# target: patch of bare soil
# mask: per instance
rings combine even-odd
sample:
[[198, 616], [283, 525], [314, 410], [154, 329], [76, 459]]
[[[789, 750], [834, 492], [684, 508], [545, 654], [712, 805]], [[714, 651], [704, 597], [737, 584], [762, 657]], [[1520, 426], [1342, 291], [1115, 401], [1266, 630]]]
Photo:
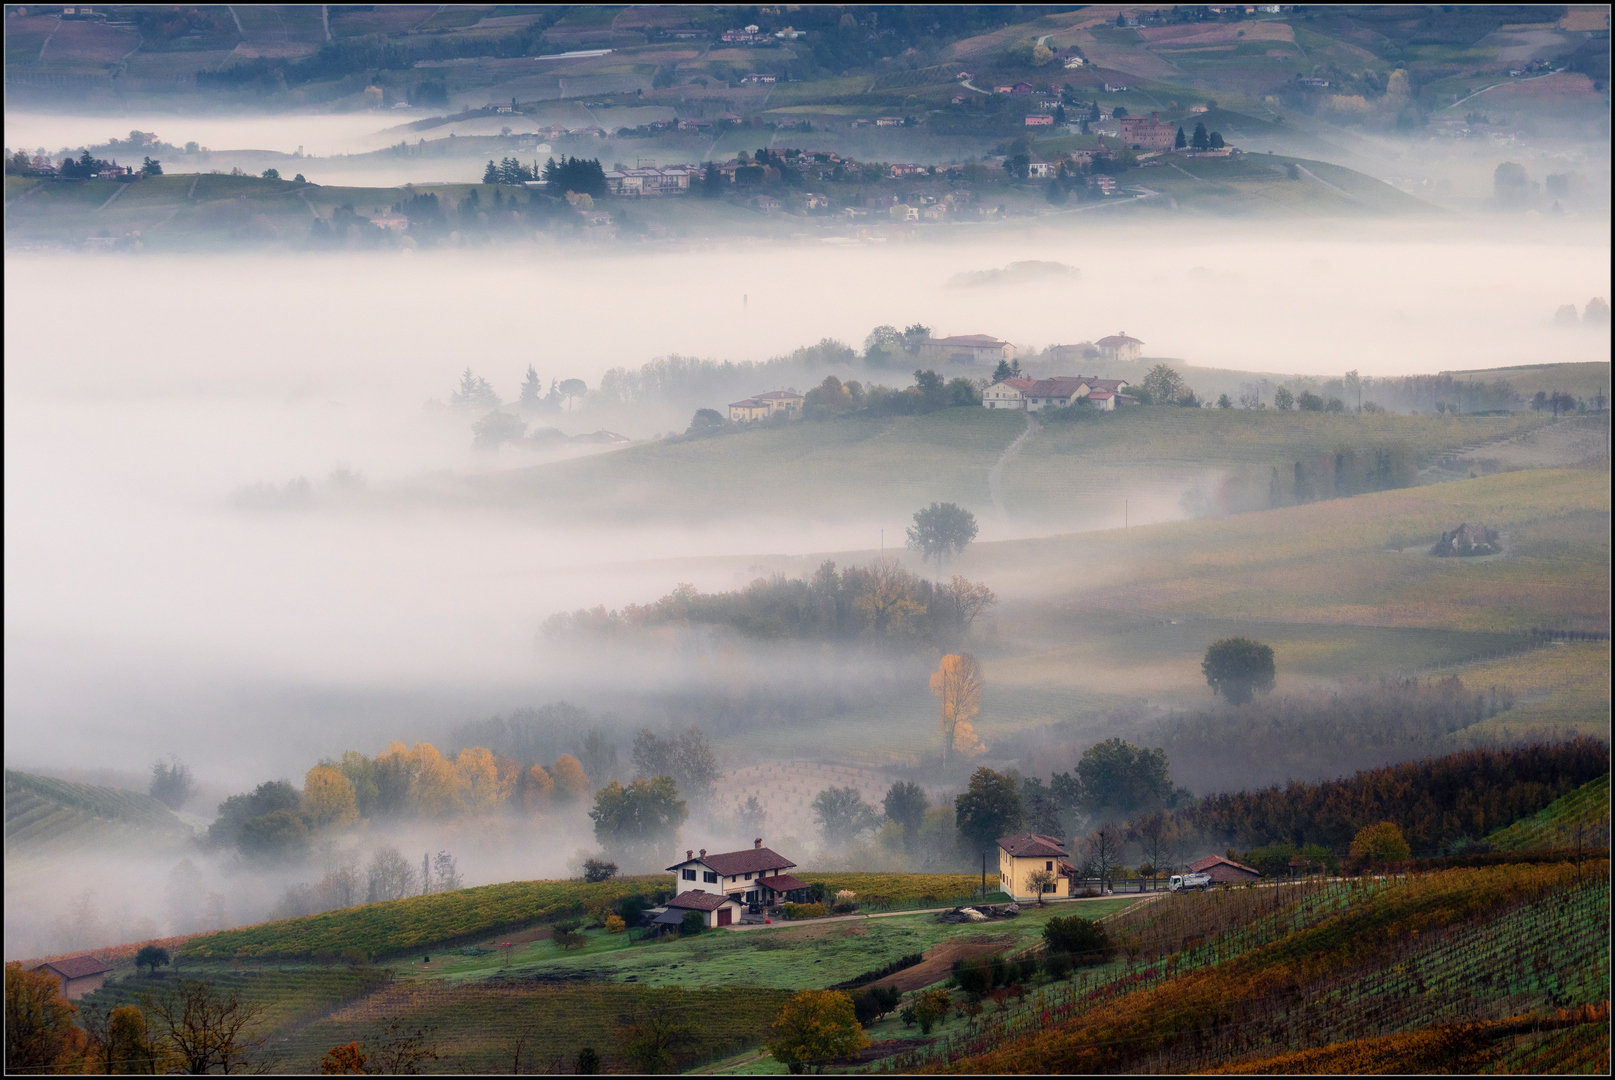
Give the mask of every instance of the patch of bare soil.
[[921, 963], [869, 984], [873, 986], [889, 986], [904, 992], [918, 989], [946, 978], [951, 973], [953, 961], [991, 955], [1004, 951], [1012, 939], [1004, 938], [981, 937], [965, 941], [951, 941], [934, 946], [926, 951]]
[[863, 1064], [897, 1055], [927, 1044], [929, 1040], [921, 1039], [894, 1039], [874, 1042], [856, 1054], [833, 1060], [832, 1065], [847, 1066]]

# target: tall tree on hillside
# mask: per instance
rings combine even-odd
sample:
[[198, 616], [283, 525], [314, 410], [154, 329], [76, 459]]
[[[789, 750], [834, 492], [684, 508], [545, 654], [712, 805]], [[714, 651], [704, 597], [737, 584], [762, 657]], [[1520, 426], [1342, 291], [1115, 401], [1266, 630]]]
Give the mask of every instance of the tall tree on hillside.
[[1203, 123], [1197, 123], [1194, 130], [1191, 141], [1193, 148], [1198, 151], [1202, 150], [1206, 150], [1210, 148], [1210, 144], [1208, 132]]
[[940, 726], [943, 736], [943, 771], [946, 776], [948, 760], [951, 751], [959, 748], [960, 725], [964, 725], [968, 733], [967, 749], [975, 746], [974, 730], [970, 725], [979, 711], [981, 694], [984, 684], [979, 667], [971, 654], [944, 655], [930, 680], [931, 692], [940, 699]]
[[1273, 688], [1275, 677], [1274, 655], [1272, 647], [1241, 637], [1218, 640], [1208, 648], [1201, 668], [1209, 686], [1233, 705], [1241, 705], [1249, 701], [1256, 692], [1265, 693]]
[[976, 538], [978, 527], [973, 514], [953, 503], [933, 503], [928, 507], [916, 512], [914, 516], [914, 524], [907, 529], [907, 547], [922, 553], [922, 561], [935, 558], [939, 567], [956, 553], [960, 553]]
[[1007, 360], [1001, 359], [995, 369], [993, 375], [993, 383], [1002, 382], [1012, 377], [1010, 364]]
[[196, 793], [197, 787], [187, 766], [175, 756], [171, 756], [168, 762], [158, 761], [152, 764], [149, 794], [172, 810], [178, 810]]
[[1174, 144], [1175, 149], [1181, 150], [1187, 147], [1187, 139], [1183, 128], [1180, 126], [1177, 131]]
[[879, 815], [862, 799], [860, 791], [853, 786], [826, 788], [813, 801], [814, 818], [819, 824], [824, 838], [830, 845], [838, 847], [851, 843], [862, 833], [875, 828], [879, 822]]
[[1076, 773], [1080, 784], [1079, 807], [1091, 817], [1123, 819], [1143, 810], [1157, 809], [1174, 801], [1175, 794], [1169, 774], [1165, 751], [1159, 748], [1151, 750], [1141, 749], [1116, 737], [1089, 747], [1078, 762]]
[[491, 158], [487, 163], [485, 171], [482, 178], [482, 183], [490, 185], [498, 184], [500, 180], [500, 176], [499, 169]]
[[539, 407], [543, 398], [543, 387], [542, 380], [538, 377], [534, 366], [530, 364], [527, 369], [525, 377], [521, 387], [519, 401], [522, 407], [530, 409]]
[[605, 849], [617, 857], [616, 861], [634, 870], [657, 863], [661, 849], [673, 841], [679, 828], [689, 818], [687, 804], [682, 800], [671, 776], [660, 776], [653, 779], [636, 779], [627, 787], [614, 780], [596, 794], [595, 805], [589, 815], [594, 821], [595, 836]]
[[1183, 395], [1187, 388], [1181, 375], [1167, 364], [1157, 364], [1147, 373], [1142, 383], [1142, 388], [1148, 396], [1151, 404], [1160, 405], [1169, 405], [1177, 402]]
[[905, 850], [912, 853], [916, 850], [921, 826], [929, 804], [923, 788], [914, 782], [896, 781], [886, 793], [883, 803], [885, 817], [902, 827]]
[[973, 854], [987, 852], [995, 845], [998, 838], [1012, 834], [1022, 826], [1025, 812], [1014, 779], [981, 766], [972, 775], [967, 790], [955, 799], [956, 828]]

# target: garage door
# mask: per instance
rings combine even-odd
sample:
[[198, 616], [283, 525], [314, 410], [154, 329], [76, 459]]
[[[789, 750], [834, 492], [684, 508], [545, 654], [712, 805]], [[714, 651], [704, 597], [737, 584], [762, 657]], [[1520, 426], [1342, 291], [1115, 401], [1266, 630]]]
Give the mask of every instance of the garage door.
[[732, 919], [732, 909], [726, 908], [718, 909], [717, 916], [717, 926], [721, 927], [731, 925]]

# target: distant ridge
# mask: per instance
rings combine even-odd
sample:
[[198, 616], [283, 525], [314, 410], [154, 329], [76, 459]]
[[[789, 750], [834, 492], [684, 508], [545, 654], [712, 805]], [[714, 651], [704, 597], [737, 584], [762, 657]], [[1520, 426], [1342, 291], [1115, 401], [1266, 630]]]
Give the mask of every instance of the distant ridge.
[[5, 770], [5, 840], [9, 853], [48, 848], [69, 848], [114, 843], [129, 831], [169, 834], [175, 838], [189, 838], [195, 831], [165, 805], [148, 795], [119, 789], [82, 784], [11, 770]]

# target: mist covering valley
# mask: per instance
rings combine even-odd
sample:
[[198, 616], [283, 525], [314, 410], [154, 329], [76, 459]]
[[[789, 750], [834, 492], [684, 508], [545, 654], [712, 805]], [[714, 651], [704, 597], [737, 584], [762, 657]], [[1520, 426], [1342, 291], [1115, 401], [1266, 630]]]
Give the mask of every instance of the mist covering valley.
[[[1114, 808], [1057, 799], [1092, 749], [1113, 739], [1160, 752], [1172, 775], [1163, 807], [1480, 747], [1576, 746], [1588, 769], [1608, 738], [1610, 294], [1605, 122], [1602, 141], [1553, 132], [1593, 183], [1570, 214], [1477, 213], [1493, 163], [1424, 161], [1460, 182], [1414, 217], [1067, 215], [843, 240], [747, 236], [703, 223], [678, 246], [535, 239], [366, 251], [219, 244], [185, 252], [11, 244], [5, 256], [5, 951], [8, 961], [167, 938], [462, 886], [583, 877], [591, 858], [654, 875], [686, 849], [775, 848], [814, 872], [975, 873], [954, 832], [953, 804], [979, 766], [1016, 779], [1034, 825], [1078, 838]], [[186, 131], [226, 165], [297, 147], [316, 183], [474, 184], [480, 164], [360, 160], [400, 135], [381, 114], [84, 109], [7, 112], [9, 145], [95, 145], [109, 123]], [[1169, 364], [1200, 409], [1136, 406], [1076, 418], [976, 408], [993, 367], [921, 360], [917, 340], [969, 333], [1004, 339], [1027, 376], [1144, 380]], [[668, 850], [603, 846], [589, 812], [601, 787], [671, 774], [691, 812]], [[1245, 634], [1274, 646], [1272, 694], [1236, 705], [1213, 694], [1200, 661], [1213, 642]], [[962, 653], [981, 665], [981, 709], [959, 737], [941, 735], [932, 673]], [[925, 558], [906, 543], [917, 512], [941, 502], [970, 511], [980, 530], [950, 558]], [[806, 418], [737, 424], [729, 404], [771, 390], [814, 391]], [[1501, 551], [1467, 561], [1430, 554], [1466, 523]], [[883, 817], [882, 796], [906, 781], [927, 801], [910, 829]], [[865, 800], [836, 827], [815, 819], [815, 797], [840, 787]], [[183, 763], [191, 784], [164, 803], [150, 798], [153, 762]], [[1384, 134], [1351, 142], [1348, 165], [1386, 164]], [[1103, 359], [1092, 343], [1122, 333], [1142, 341], [1140, 357]], [[1430, 826], [1443, 851], [1484, 839], [1467, 824]], [[1249, 839], [1206, 825], [1193, 856]], [[356, 793], [322, 819], [324, 784]], [[500, 121], [478, 116], [457, 130], [492, 139]], [[242, 830], [281, 811], [284, 831]], [[1280, 405], [1316, 393], [1314, 412]]]

